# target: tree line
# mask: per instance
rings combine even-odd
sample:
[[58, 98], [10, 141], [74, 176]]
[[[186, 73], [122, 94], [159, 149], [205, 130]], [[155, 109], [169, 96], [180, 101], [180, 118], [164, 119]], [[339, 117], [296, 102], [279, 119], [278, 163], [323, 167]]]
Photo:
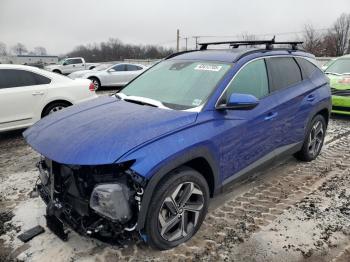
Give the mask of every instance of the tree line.
[[165, 48], [160, 46], [148, 45], [138, 45], [126, 44], [117, 39], [111, 38], [107, 42], [103, 42], [99, 44], [94, 44], [82, 45], [78, 46], [72, 51], [67, 54], [68, 57], [74, 57], [79, 56], [83, 57], [88, 61], [94, 62], [113, 61], [121, 61], [125, 59], [158, 59], [163, 58], [168, 55], [174, 52], [174, 50], [170, 48]]
[[304, 49], [309, 52], [314, 54], [316, 56], [324, 56], [331, 57], [340, 56], [350, 53], [350, 14], [346, 14], [344, 13], [336, 20], [330, 28], [322, 31], [318, 30], [311, 24], [305, 25], [305, 29], [303, 37], [304, 44], [303, 45]]
[[2, 42], [0, 42], [0, 56], [15, 55], [47, 55], [47, 52], [45, 47], [39, 46], [36, 47], [32, 50], [28, 50], [24, 44], [20, 43], [18, 43], [13, 46], [9, 48], [7, 48], [6, 44]]

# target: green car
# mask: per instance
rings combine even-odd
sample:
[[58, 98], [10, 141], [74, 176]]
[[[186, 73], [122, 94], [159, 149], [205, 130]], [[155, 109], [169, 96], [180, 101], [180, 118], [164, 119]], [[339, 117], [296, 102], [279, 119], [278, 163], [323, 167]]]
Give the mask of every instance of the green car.
[[350, 115], [350, 55], [345, 55], [331, 62], [325, 70], [325, 72], [330, 79], [330, 83], [332, 94], [332, 113], [343, 114]]

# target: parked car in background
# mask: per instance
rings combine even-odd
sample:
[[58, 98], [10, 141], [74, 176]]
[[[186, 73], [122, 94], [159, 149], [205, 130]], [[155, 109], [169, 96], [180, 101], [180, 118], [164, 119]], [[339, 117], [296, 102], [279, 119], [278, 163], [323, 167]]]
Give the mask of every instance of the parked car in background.
[[96, 91], [102, 86], [120, 87], [124, 86], [140, 74], [145, 71], [148, 67], [138, 64], [123, 63], [119, 63], [110, 66], [106, 68], [107, 67], [102, 67], [98, 70], [93, 70], [73, 73], [67, 76], [73, 79], [78, 78], [83, 78], [90, 79], [94, 84]]
[[72, 79], [81, 78], [86, 74], [91, 72], [92, 71], [100, 71], [105, 70], [113, 66], [113, 64], [109, 63], [101, 63], [101, 64], [96, 66], [96, 67], [92, 69], [88, 69], [84, 70], [76, 71], [68, 75], [68, 77]]
[[97, 97], [94, 91], [93, 85], [91, 81], [84, 79], [74, 81], [67, 77], [33, 67], [21, 65], [10, 65], [2, 64], [0, 67], [0, 131], [4, 131], [23, 128], [30, 126], [43, 117], [57, 111], [74, 104]]
[[325, 74], [329, 77], [332, 95], [332, 112], [334, 113], [341, 114], [350, 115], [350, 55], [346, 55], [332, 61], [325, 70]]
[[[208, 44], [201, 44], [201, 50], [173, 54], [141, 75], [113, 96], [106, 96], [65, 110], [42, 120], [23, 133], [25, 140], [44, 157], [39, 163], [40, 179], [37, 188], [47, 205], [47, 226], [63, 239], [67, 238], [64, 224], [85, 235], [105, 238], [118, 238], [123, 231], [139, 231], [141, 237], [152, 246], [159, 249], [169, 249], [189, 240], [198, 230], [206, 215], [210, 198], [221, 192], [242, 175], [252, 172], [263, 165], [286, 155], [293, 154], [302, 161], [311, 161], [319, 155], [324, 141], [331, 108], [331, 95], [327, 77], [315, 64], [314, 55], [295, 49], [296, 43], [291, 42], [292, 48], [273, 49], [273, 41], [245, 42], [241, 45], [267, 44], [265, 49], [236, 48], [207, 50]], [[227, 42], [237, 47], [238, 42]]]
[[60, 60], [58, 64], [50, 65], [44, 67], [44, 69], [50, 71], [61, 74], [65, 74], [66, 75], [76, 71], [84, 70], [88, 69], [89, 70], [94, 68], [98, 65], [100, 64], [96, 63], [87, 63], [84, 58], [80, 57], [76, 57], [72, 58], [67, 58]]
[[330, 64], [334, 62], [335, 58], [333, 58], [331, 59], [325, 63], [321, 65], [321, 68], [324, 72]]

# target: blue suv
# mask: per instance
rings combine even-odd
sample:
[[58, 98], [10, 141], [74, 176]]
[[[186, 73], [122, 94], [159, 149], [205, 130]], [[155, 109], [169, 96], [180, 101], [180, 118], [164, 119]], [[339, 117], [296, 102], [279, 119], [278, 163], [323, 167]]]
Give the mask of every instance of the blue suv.
[[[141, 237], [152, 246], [158, 249], [169, 249], [190, 239], [200, 227], [207, 213], [209, 199], [215, 196], [242, 175], [255, 171], [264, 164], [282, 156], [293, 154], [300, 160], [311, 161], [317, 157], [322, 147], [331, 109], [331, 93], [327, 78], [315, 64], [314, 56], [298, 49], [297, 42], [278, 42], [272, 41], [203, 43], [200, 50], [176, 53], [168, 57], [142, 74], [113, 96], [100, 98], [71, 107], [46, 117], [24, 132], [25, 140], [43, 156], [38, 165], [40, 178], [36, 187], [47, 206], [47, 226], [62, 239], [67, 239], [66, 226], [82, 234], [106, 240], [117, 239], [125, 236], [125, 231], [139, 232]], [[226, 43], [232, 47], [226, 49], [211, 49], [207, 47]], [[275, 44], [286, 45], [287, 48], [274, 48]], [[249, 48], [253, 45], [263, 45], [263, 48]]]

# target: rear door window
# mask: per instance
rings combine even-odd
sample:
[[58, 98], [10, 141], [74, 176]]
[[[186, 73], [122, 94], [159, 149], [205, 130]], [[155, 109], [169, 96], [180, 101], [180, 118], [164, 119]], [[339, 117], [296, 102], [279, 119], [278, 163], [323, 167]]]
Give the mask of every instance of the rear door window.
[[83, 63], [82, 59], [72, 59], [72, 64], [79, 64]]
[[226, 102], [232, 93], [249, 94], [253, 95], [259, 99], [260, 99], [268, 95], [269, 91], [269, 87], [266, 67], [264, 59], [262, 59], [251, 62], [243, 67], [237, 74], [229, 85], [225, 94]]
[[142, 67], [134, 65], [129, 64], [125, 65], [127, 66], [127, 70], [125, 71], [137, 71], [142, 69]]
[[299, 67], [294, 58], [290, 57], [273, 57], [271, 58], [267, 58], [266, 61], [270, 82], [270, 91], [273, 92], [293, 85], [298, 83], [302, 81], [301, 71]]
[[306, 59], [298, 57], [297, 56], [296, 60], [298, 63], [302, 71], [302, 73], [303, 79], [312, 78], [315, 74], [320, 73], [322, 74], [321, 70], [315, 65]]
[[39, 84], [49, 83], [51, 80], [42, 76], [40, 76], [34, 73], [23, 70], [11, 69], [1, 69], [0, 72], [0, 88], [8, 88], [26, 86], [31, 86]]

